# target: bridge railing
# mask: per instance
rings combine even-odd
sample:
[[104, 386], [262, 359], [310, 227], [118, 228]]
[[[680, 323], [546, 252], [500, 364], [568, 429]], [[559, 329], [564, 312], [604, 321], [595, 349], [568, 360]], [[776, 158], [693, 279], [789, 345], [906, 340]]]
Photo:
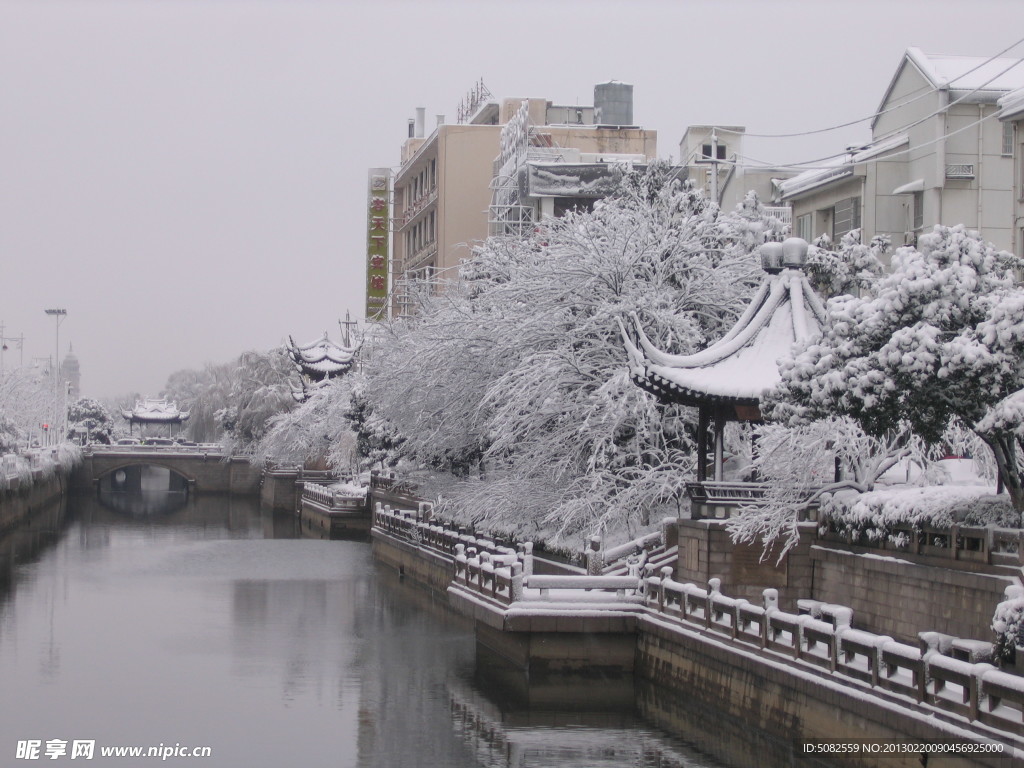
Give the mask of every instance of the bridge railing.
[[163, 453], [223, 455], [222, 445], [216, 443], [206, 443], [194, 445], [146, 445], [142, 444], [134, 445], [112, 445], [92, 444], [82, 447], [83, 455], [124, 454], [159, 454]]

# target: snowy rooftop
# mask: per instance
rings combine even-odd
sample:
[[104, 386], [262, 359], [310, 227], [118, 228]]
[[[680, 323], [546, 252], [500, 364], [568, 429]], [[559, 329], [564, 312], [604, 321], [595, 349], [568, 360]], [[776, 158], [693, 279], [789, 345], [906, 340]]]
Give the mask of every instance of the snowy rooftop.
[[821, 166], [805, 171], [789, 179], [782, 181], [777, 185], [784, 200], [839, 179], [844, 179], [854, 174], [856, 164], [863, 162], [898, 149], [909, 142], [909, 137], [905, 134], [899, 134], [871, 144], [842, 156], [825, 161]]
[[138, 422], [159, 422], [163, 423], [184, 421], [189, 418], [190, 413], [186, 411], [180, 411], [175, 403], [164, 399], [146, 399], [137, 402], [132, 410], [121, 409], [123, 418]]
[[756, 405], [764, 393], [780, 381], [778, 360], [789, 355], [792, 345], [818, 335], [825, 317], [824, 307], [810, 286], [801, 267], [806, 256], [807, 243], [797, 238], [786, 240], [784, 263], [779, 243], [762, 245], [762, 258], [769, 274], [744, 314], [724, 337], [702, 351], [689, 355], [674, 355], [656, 349], [634, 317], [634, 325], [638, 339], [636, 345], [624, 334], [632, 378], [640, 386], [667, 400], [692, 405], [715, 403], [732, 403], [738, 405]]
[[965, 93], [979, 88], [979, 92], [1004, 92], [1024, 87], [1024, 59], [1012, 58], [995, 58], [990, 61], [985, 57], [962, 56], [924, 53], [920, 49], [912, 47], [907, 49], [906, 56], [936, 88], [946, 88]]
[[288, 353], [298, 370], [316, 381], [345, 373], [351, 368], [355, 352], [355, 347], [337, 345], [331, 341], [325, 331], [321, 337], [305, 345], [298, 345], [289, 337]]
[[998, 102], [1000, 108], [999, 115], [999, 120], [1017, 120], [1024, 119], [1024, 87], [1015, 90], [1001, 97]]

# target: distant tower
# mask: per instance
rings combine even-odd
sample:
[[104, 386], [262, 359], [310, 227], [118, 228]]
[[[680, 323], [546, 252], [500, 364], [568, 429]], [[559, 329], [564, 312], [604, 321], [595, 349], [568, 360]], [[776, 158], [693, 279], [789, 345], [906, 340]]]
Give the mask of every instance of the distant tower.
[[61, 380], [69, 383], [68, 398], [69, 404], [77, 401], [80, 397], [80, 365], [78, 359], [73, 352], [71, 345], [69, 345], [69, 351], [60, 366], [60, 370]]

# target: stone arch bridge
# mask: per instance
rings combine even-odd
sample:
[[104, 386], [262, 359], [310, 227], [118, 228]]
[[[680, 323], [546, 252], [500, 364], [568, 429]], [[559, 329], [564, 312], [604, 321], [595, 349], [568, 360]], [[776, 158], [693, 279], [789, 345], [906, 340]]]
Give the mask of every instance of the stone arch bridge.
[[103, 479], [123, 470], [130, 475], [133, 467], [157, 467], [166, 469], [179, 478], [178, 483], [196, 493], [224, 493], [253, 494], [258, 493], [262, 468], [252, 466], [247, 457], [225, 456], [218, 445], [179, 446], [147, 446], [143, 445], [121, 446], [92, 445], [84, 449], [83, 462], [75, 471], [74, 486], [82, 490], [89, 490], [97, 486]]

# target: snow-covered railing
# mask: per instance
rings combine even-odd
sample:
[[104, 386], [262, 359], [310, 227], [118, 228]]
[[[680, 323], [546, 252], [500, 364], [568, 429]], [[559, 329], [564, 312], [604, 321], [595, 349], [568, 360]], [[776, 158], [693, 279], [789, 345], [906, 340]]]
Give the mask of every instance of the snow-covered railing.
[[660, 576], [646, 578], [645, 605], [656, 614], [729, 639], [811, 665], [838, 677], [856, 680], [871, 687], [911, 697], [919, 703], [958, 714], [967, 719], [1024, 735], [1024, 677], [1004, 672], [987, 663], [962, 660], [939, 653], [939, 634], [928, 633], [922, 637], [923, 649], [900, 643], [888, 637], [850, 628], [850, 611], [834, 612], [830, 622], [808, 614], [791, 614], [778, 609], [777, 589], [765, 589], [761, 606], [720, 594], [718, 578], [710, 580], [707, 588], [671, 580], [669, 568], [663, 568]]
[[867, 531], [858, 533], [841, 530], [841, 523], [837, 524], [826, 518], [819, 534], [819, 541], [840, 543], [859, 547], [947, 561], [980, 563], [989, 565], [1024, 566], [1024, 530], [1016, 529], [954, 525], [948, 528], [902, 524], [892, 524], [884, 535], [874, 538]]
[[371, 471], [370, 480], [370, 488], [374, 490], [388, 491], [395, 494], [410, 494], [414, 491], [414, 487], [408, 483], [400, 481], [396, 478], [394, 473], [383, 473], [375, 471]]
[[327, 508], [332, 511], [347, 512], [363, 511], [366, 507], [366, 498], [341, 489], [314, 483], [305, 483], [301, 495], [302, 500], [316, 503]]
[[97, 454], [146, 453], [169, 453], [167, 452], [194, 454], [222, 454], [222, 446], [217, 443], [208, 443], [192, 445], [173, 444], [167, 445], [150, 445], [144, 444], [120, 445], [107, 445], [95, 443], [82, 447], [83, 455]]
[[[453, 558], [458, 554], [458, 546], [462, 545], [463, 551], [484, 552], [491, 556], [505, 556], [509, 554], [516, 554], [517, 550], [497, 543], [484, 537], [478, 537], [464, 530], [446, 527], [433, 519], [431, 504], [422, 502], [416, 510], [393, 509], [378, 502], [373, 510], [373, 526], [394, 537]], [[532, 562], [532, 543], [519, 544], [520, 557], [528, 569]]]
[[792, 225], [792, 208], [789, 206], [764, 206], [762, 210], [765, 216], [773, 217], [785, 224]]
[[677, 550], [675, 545], [667, 546], [667, 542], [675, 539], [670, 533], [675, 525], [675, 518], [665, 518], [659, 530], [622, 544], [604, 549], [601, 537], [593, 536], [588, 539], [583, 559], [586, 565], [586, 572], [591, 575], [637, 575], [649, 571], [656, 571], [662, 566], [675, 561]]

